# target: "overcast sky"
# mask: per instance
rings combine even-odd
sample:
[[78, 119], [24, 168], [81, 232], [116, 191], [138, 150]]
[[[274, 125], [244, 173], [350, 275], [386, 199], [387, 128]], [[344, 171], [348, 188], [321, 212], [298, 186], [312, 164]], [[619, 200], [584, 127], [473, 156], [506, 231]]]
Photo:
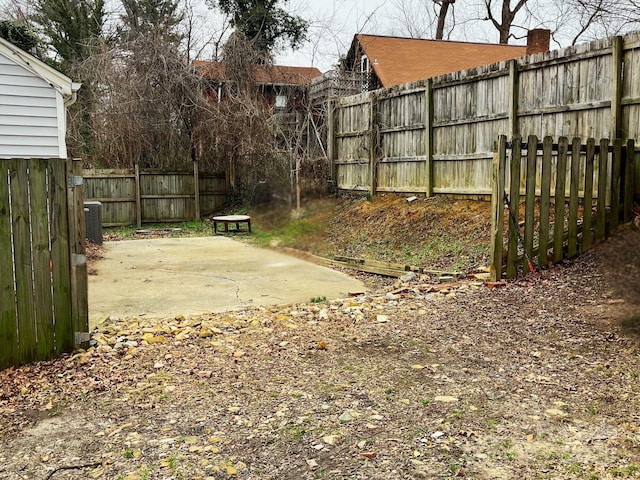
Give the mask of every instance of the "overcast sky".
[[[311, 23], [309, 34], [310, 41], [296, 52], [289, 49], [276, 56], [276, 64], [302, 66], [315, 66], [324, 72], [332, 68], [336, 63], [340, 54], [345, 54], [348, 50], [354, 35], [360, 33], [387, 35], [410, 36], [407, 32], [409, 23], [416, 22], [422, 30], [422, 36], [428, 38], [432, 36], [424, 33], [432, 27], [424, 24], [429, 22], [425, 10], [410, 10], [409, 5], [427, 4], [427, 2], [413, 2], [406, 0], [290, 0], [288, 4], [292, 12], [308, 19]], [[497, 34], [487, 30], [485, 22], [475, 22], [475, 25], [458, 25], [450, 39], [488, 42], [497, 42]], [[512, 43], [524, 43], [522, 40]]]

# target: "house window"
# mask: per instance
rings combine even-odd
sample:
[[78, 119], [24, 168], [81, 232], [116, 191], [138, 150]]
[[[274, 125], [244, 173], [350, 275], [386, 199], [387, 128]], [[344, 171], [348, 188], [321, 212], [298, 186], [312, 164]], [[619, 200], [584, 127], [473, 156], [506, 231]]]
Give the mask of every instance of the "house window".
[[283, 95], [277, 95], [275, 99], [275, 106], [276, 110], [281, 111], [283, 111], [287, 109], [287, 96]]
[[369, 71], [369, 60], [367, 56], [365, 55], [364, 54], [361, 58], [361, 73], [368, 73]]

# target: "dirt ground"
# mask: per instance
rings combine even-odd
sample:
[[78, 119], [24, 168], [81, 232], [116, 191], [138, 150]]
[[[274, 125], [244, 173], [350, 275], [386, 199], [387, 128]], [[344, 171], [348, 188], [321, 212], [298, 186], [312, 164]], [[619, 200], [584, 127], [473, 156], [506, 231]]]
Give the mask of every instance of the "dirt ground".
[[350, 479], [417, 479], [446, 478], [505, 479], [591, 479], [640, 478], [640, 229], [629, 227], [576, 260], [491, 289], [472, 278], [452, 284], [438, 284], [426, 276], [401, 285], [384, 285], [362, 297], [189, 317], [148, 318], [133, 317], [111, 322], [93, 332], [94, 348], [51, 361], [0, 372], [0, 478], [15, 479]]

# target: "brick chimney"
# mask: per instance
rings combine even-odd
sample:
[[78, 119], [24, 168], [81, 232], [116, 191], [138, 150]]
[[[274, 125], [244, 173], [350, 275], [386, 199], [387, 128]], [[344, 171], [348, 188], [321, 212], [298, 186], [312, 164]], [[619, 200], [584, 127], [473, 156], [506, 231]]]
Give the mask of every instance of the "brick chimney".
[[550, 44], [550, 30], [546, 29], [533, 29], [528, 32], [527, 39], [527, 48], [526, 53], [527, 55], [539, 53], [548, 52]]

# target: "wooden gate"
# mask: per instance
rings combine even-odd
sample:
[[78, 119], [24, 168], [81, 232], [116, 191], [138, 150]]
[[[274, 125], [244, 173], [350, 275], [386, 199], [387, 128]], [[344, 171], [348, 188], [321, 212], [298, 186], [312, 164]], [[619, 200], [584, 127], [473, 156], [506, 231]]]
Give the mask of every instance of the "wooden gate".
[[634, 185], [635, 144], [631, 139], [625, 144], [617, 138], [611, 145], [609, 139], [603, 138], [597, 143], [591, 137], [584, 145], [578, 137], [570, 143], [567, 137], [560, 137], [556, 145], [551, 137], [545, 137], [541, 144], [535, 136], [530, 136], [525, 144], [519, 136], [508, 142], [506, 136], [500, 136], [493, 169], [491, 275], [492, 280], [500, 280], [504, 272], [507, 278], [515, 278], [520, 271], [525, 273], [537, 267], [544, 267], [575, 256], [608, 237], [620, 224], [629, 221], [632, 216]]
[[14, 159], [0, 161], [0, 369], [19, 364], [51, 358], [64, 352], [70, 352], [79, 344], [88, 340], [87, 270], [86, 265], [83, 197], [81, 183], [81, 162], [62, 159]]

